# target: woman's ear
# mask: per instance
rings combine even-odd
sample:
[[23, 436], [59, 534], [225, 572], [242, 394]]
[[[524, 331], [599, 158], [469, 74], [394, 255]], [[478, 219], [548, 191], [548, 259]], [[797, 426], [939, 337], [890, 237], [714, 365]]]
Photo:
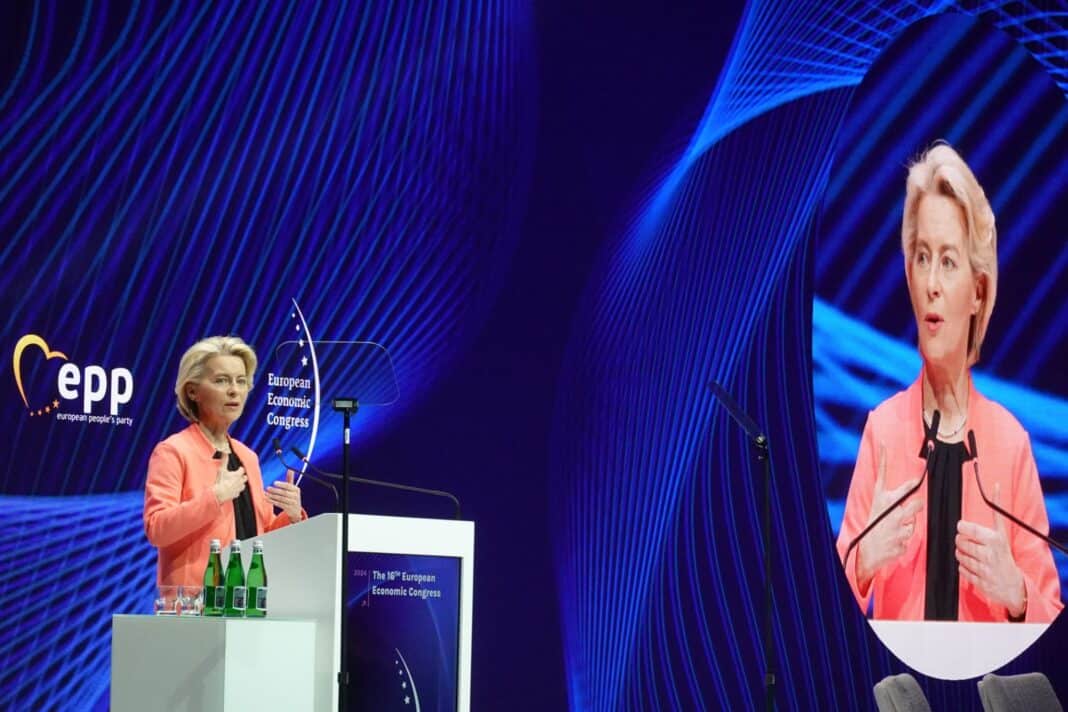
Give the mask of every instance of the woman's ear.
[[975, 290], [971, 312], [970, 313], [977, 316], [985, 300], [986, 294], [987, 275], [983, 274], [979, 274], [975, 281]]

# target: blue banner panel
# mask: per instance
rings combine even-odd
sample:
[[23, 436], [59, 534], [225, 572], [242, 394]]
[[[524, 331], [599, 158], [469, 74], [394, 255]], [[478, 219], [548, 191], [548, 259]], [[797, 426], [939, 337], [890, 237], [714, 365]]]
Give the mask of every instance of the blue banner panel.
[[355, 592], [348, 602], [350, 667], [352, 686], [348, 709], [361, 712], [388, 712], [392, 711], [451, 712], [457, 709], [461, 559], [454, 557], [408, 555], [351, 552], [349, 558], [350, 590]]

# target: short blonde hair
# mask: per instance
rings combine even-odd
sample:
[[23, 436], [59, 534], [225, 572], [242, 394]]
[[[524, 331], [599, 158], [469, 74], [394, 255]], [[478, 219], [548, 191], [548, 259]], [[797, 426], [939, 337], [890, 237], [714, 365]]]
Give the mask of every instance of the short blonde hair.
[[191, 422], [197, 422], [199, 418], [196, 403], [189, 399], [184, 387], [190, 383], [197, 383], [204, 377], [205, 363], [214, 356], [237, 356], [244, 362], [246, 374], [251, 389], [257, 364], [257, 358], [253, 349], [238, 336], [212, 336], [199, 341], [189, 348], [181, 358], [175, 389], [177, 400], [177, 407], [182, 416]]
[[981, 286], [981, 307], [971, 319], [968, 342], [968, 366], [974, 365], [978, 360], [996, 298], [997, 276], [997, 239], [994, 213], [982, 188], [966, 161], [947, 143], [937, 142], [909, 166], [901, 232], [907, 280], [911, 283], [911, 266], [916, 247], [918, 206], [923, 195], [934, 194], [950, 197], [960, 207], [965, 229], [965, 249], [972, 270]]

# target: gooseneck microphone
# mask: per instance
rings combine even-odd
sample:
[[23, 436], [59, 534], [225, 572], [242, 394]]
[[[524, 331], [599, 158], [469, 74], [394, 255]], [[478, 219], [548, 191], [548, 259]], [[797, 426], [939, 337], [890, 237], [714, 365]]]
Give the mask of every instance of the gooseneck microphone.
[[934, 444], [940, 425], [940, 411], [934, 410], [930, 425], [925, 434], [924, 442], [921, 449], [920, 456], [925, 458], [925, 464], [923, 473], [918, 483], [896, 500], [863, 529], [850, 543], [843, 559], [843, 568], [848, 572], [848, 562], [850, 554], [868, 533], [922, 486], [930, 470], [932, 456], [934, 449]]
[[1063, 553], [1068, 554], [1068, 548], [1047, 535], [1040, 532], [1031, 526], [1025, 523], [989, 499], [986, 495], [982, 485], [979, 473], [977, 447], [974, 430], [969, 430], [968, 437], [976, 483], [983, 501], [992, 509], [1027, 531]]
[[[461, 508], [458, 498], [446, 491], [424, 488], [397, 483], [358, 477], [350, 475], [347, 479], [351, 482], [367, 485], [411, 492], [427, 495], [446, 498], [452, 502], [455, 508], [454, 519], [460, 520], [461, 516]], [[322, 477], [338, 480], [344, 479], [340, 474], [325, 472], [312, 463], [302, 451], [293, 445], [289, 450]]]
[[[288, 470], [299, 471], [300, 467], [294, 467], [285, 461], [283, 455], [283, 450], [279, 439], [273, 439], [274, 454], [282, 465]], [[340, 504], [340, 500], [337, 488], [332, 484], [307, 473], [303, 473], [308, 479], [331, 490], [335, 497], [336, 504]]]

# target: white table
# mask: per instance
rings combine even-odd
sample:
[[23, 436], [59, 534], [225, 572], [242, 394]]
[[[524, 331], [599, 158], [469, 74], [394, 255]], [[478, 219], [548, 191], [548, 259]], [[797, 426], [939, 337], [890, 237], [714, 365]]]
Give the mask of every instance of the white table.
[[127, 615], [113, 615], [112, 622], [111, 707], [114, 712], [159, 710], [163, 711], [311, 710], [314, 702], [314, 671], [316, 624], [313, 620], [239, 619]]
[[870, 620], [870, 624], [879, 638], [896, 657], [911, 668], [927, 676], [949, 680], [960, 680], [978, 677], [998, 669], [1015, 658], [1033, 643], [1048, 628], [1048, 624], [946, 622], [936, 621], [900, 621]]

